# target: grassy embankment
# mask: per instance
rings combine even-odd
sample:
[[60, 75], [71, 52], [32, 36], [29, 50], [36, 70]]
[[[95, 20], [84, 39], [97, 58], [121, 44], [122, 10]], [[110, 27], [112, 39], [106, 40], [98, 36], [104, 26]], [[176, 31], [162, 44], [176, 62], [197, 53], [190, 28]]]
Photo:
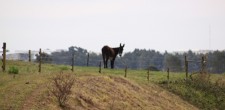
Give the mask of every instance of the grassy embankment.
[[[200, 90], [191, 83], [188, 85], [182, 80], [185, 74], [171, 73], [170, 78], [171, 83], [168, 85], [160, 82], [165, 82], [167, 74], [163, 72], [150, 72], [150, 82], [147, 81], [147, 71], [143, 70], [128, 70], [127, 74], [127, 78], [124, 78], [124, 69], [118, 69], [114, 70], [108, 69], [103, 69], [101, 74], [98, 73], [98, 68], [94, 67], [75, 67], [75, 72], [70, 71], [70, 66], [59, 65], [43, 64], [41, 73], [38, 73], [38, 64], [25, 62], [13, 61], [7, 61], [6, 73], [0, 72], [0, 108], [5, 109], [60, 109], [56, 100], [48, 91], [48, 85], [52, 77], [59, 73], [63, 70], [64, 73], [70, 73], [74, 75], [75, 80], [75, 84], [72, 89], [72, 93], [66, 106], [71, 109], [144, 109], [197, 109], [177, 96], [167, 91], [167, 90], [172, 91], [191, 103], [201, 108], [212, 109], [219, 109], [225, 105], [217, 105], [218, 101], [223, 102], [218, 98], [223, 98], [224, 96], [215, 96], [214, 92], [207, 92]], [[19, 69], [19, 73], [14, 77], [7, 72], [10, 66], [14, 66]], [[223, 76], [210, 75], [214, 82], [218, 79], [215, 77], [221, 77]], [[225, 91], [219, 90], [222, 95]], [[210, 94], [210, 97], [207, 97], [206, 94]], [[219, 84], [223, 84], [221, 80]], [[205, 104], [209, 105], [211, 106], [205, 106]], [[217, 97], [215, 101], [215, 97]]]

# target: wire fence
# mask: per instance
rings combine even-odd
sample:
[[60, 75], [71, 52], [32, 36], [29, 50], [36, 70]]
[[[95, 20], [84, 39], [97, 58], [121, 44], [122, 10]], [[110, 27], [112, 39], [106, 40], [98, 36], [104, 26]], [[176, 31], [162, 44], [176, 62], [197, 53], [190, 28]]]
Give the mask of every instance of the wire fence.
[[[154, 58], [140, 56], [142, 57], [133, 58], [133, 61], [132, 58], [122, 57], [117, 57], [115, 61], [115, 68], [124, 68], [126, 67], [132, 69], [147, 69], [150, 67], [154, 67], [158, 70], [162, 71], [166, 71], [168, 67], [169, 69], [170, 67], [170, 71], [185, 71], [185, 60], [184, 56], [178, 56], [180, 62], [175, 64], [172, 60], [171, 62], [166, 61], [164, 57], [155, 57], [154, 55]], [[74, 56], [74, 62], [73, 62], [75, 66], [93, 66], [97, 67], [99, 66], [99, 62], [102, 62], [102, 67], [103, 65], [101, 55], [96, 55], [92, 56], [92, 54], [84, 54], [80, 55], [77, 52]], [[72, 65], [72, 59], [73, 57], [71, 53], [66, 53], [65, 56], [55, 57], [57, 56], [48, 56], [48, 54], [42, 54], [42, 63], [57, 64], [68, 65]], [[38, 57], [40, 57], [40, 54], [36, 51], [31, 51], [29, 55], [28, 50], [27, 53], [19, 53], [12, 55], [7, 55], [6, 59], [11, 60], [19, 60], [29, 62], [27, 61], [37, 62], [39, 61]], [[201, 57], [199, 57], [192, 59], [191, 57], [187, 56], [188, 64], [188, 72], [190, 73], [198, 71], [202, 70], [201, 69]], [[215, 70], [221, 72], [219, 73], [224, 72], [225, 68], [225, 63], [218, 65], [215, 67], [213, 63], [212, 64], [213, 59], [209, 57], [208, 56], [206, 63], [206, 71], [209, 72], [215, 72]], [[109, 60], [108, 65], [111, 64]], [[41, 53], [45, 53], [44, 51]]]

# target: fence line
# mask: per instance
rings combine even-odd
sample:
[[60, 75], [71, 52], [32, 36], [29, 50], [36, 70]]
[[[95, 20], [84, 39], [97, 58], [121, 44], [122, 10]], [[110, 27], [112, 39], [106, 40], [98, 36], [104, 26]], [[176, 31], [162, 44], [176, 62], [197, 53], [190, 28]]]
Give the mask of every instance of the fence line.
[[[160, 70], [166, 71], [167, 67], [168, 66], [163, 63], [165, 63], [164, 60], [157, 60], [155, 59], [159, 59], [162, 57], [154, 57], [154, 59], [148, 59], [149, 57], [134, 58], [137, 59], [141, 59], [137, 62], [132, 62], [128, 64], [127, 65], [127, 60], [129, 59], [122, 57], [118, 57], [115, 61], [115, 68], [125, 68], [126, 65], [128, 67], [126, 68], [141, 69], [147, 69], [151, 66], [153, 66]], [[102, 60], [101, 56], [97, 56], [93, 57], [88, 53], [85, 55], [87, 55], [85, 59], [85, 57], [81, 57], [83, 58], [81, 61], [79, 55], [75, 55], [74, 61], [72, 61], [68, 58], [60, 58], [58, 56], [56, 60], [54, 57], [50, 57], [42, 56], [42, 63], [60, 64], [71, 65], [74, 63], [74, 65], [83, 66], [99, 66], [99, 61], [103, 61]], [[189, 72], [200, 71], [199, 69], [201, 69], [202, 65], [201, 59], [196, 60], [197, 57], [194, 59], [189, 59], [187, 55], [186, 61], [183, 57], [180, 56], [179, 58], [181, 63], [181, 65], [174, 65], [172, 62], [169, 66], [170, 70], [173, 71], [173, 70], [178, 71], [182, 71], [186, 72], [186, 77]], [[23, 54], [23, 60], [26, 61], [31, 61], [30, 55], [33, 54], [32, 51], [28, 50], [30, 51], [26, 54]], [[206, 62], [208, 63], [204, 65], [204, 70], [209, 72], [215, 70], [214, 68], [209, 68], [212, 64], [209, 63], [211, 62]], [[225, 66], [225, 65], [218, 65], [218, 69], [224, 70]], [[188, 65], [185, 63], [188, 62]], [[208, 60], [210, 60], [209, 57]], [[80, 59], [79, 60], [75, 60], [78, 59]], [[44, 53], [46, 52], [41, 52]], [[188, 72], [187, 70], [188, 68]], [[40, 54], [39, 55], [40, 57]], [[77, 62], [78, 61], [80, 62]]]
[[[72, 61], [68, 59], [66, 60], [68, 61], [63, 60], [65, 61], [55, 61], [54, 59], [50, 59], [47, 57], [42, 57], [42, 63], [58, 64], [61, 64], [72, 65]], [[198, 62], [194, 62], [192, 61], [189, 65], [188, 67], [191, 67], [191, 70], [187, 71], [189, 72], [198, 71], [201, 66], [201, 64], [200, 64], [198, 60]], [[115, 66], [116, 68], [123, 67], [126, 65], [127, 65], [128, 68], [132, 68], [134, 68], [129, 66], [131, 65], [123, 63], [126, 61], [119, 61], [122, 59], [116, 59], [115, 64], [116, 64]], [[98, 66], [99, 63], [98, 62], [103, 60], [95, 59], [90, 59], [90, 58], [89, 56], [89, 61], [88, 65], [91, 66]], [[153, 64], [144, 64], [148, 61], [143, 61], [145, 62], [140, 63], [142, 64], [136, 63], [136, 66], [138, 66], [138, 68], [146, 69]], [[182, 68], [180, 69], [185, 71], [185, 64], [183, 64], [179, 66], [170, 66], [170, 69], [173, 70], [177, 68]], [[81, 63], [80, 66], [85, 66], [85, 62], [86, 62], [84, 58], [83, 63], [82, 65]], [[79, 65], [77, 62], [76, 63], [76, 59], [74, 59], [74, 63], [75, 65]], [[221, 65], [220, 64], [221, 68], [225, 68], [223, 67], [225, 66]], [[161, 67], [164, 68], [165, 71], [167, 67], [163, 66], [165, 67]], [[27, 60], [23, 60], [25, 61], [29, 61], [29, 59]]]

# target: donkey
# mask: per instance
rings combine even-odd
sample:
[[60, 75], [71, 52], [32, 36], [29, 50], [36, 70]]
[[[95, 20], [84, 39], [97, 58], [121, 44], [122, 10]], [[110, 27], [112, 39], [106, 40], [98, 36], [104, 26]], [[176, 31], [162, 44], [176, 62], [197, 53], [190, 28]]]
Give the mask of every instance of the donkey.
[[114, 67], [114, 62], [117, 55], [119, 54], [120, 58], [121, 57], [123, 50], [123, 49], [125, 45], [124, 43], [123, 47], [120, 42], [120, 47], [114, 48], [112, 48], [108, 46], [104, 46], [102, 49], [102, 54], [104, 66], [104, 68], [108, 68], [107, 63], [108, 65], [108, 61], [110, 58], [111, 64], [111, 69], [115, 68]]

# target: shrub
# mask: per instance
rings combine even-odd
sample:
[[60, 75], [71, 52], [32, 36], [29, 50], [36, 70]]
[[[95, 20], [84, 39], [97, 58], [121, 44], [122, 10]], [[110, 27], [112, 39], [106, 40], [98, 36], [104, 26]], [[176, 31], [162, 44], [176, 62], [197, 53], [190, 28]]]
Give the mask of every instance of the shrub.
[[9, 67], [9, 69], [8, 73], [11, 74], [18, 74], [19, 73], [19, 69], [17, 67], [11, 66], [13, 67]]
[[72, 75], [70, 74], [61, 73], [52, 78], [51, 84], [49, 90], [50, 88], [50, 92], [54, 95], [58, 102], [60, 106], [61, 107], [65, 107], [65, 105], [68, 100], [68, 98], [71, 93], [71, 89], [73, 85], [75, 80], [74, 79]]

